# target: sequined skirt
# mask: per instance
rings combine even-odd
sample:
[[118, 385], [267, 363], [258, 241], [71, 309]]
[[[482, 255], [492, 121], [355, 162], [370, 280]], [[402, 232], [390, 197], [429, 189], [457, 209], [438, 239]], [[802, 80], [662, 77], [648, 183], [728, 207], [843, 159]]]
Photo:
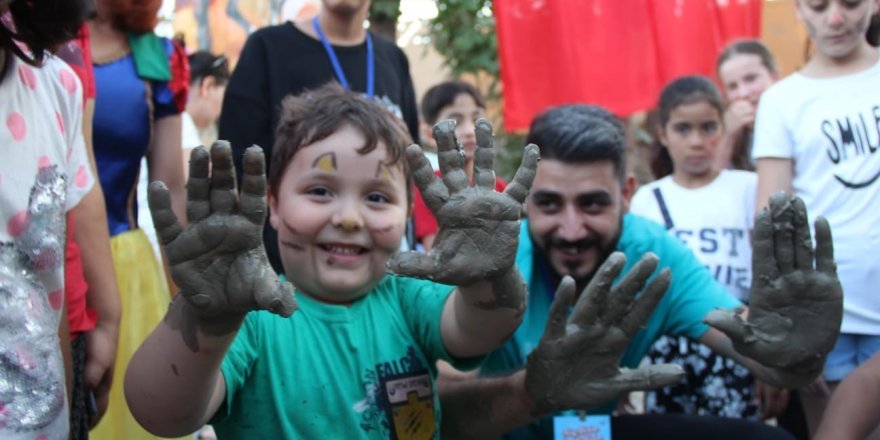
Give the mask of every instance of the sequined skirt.
[[111, 250], [120, 294], [122, 313], [117, 356], [108, 409], [101, 421], [90, 433], [90, 439], [107, 440], [130, 440], [159, 438], [146, 432], [136, 421], [131, 414], [126, 404], [123, 387], [123, 381], [128, 362], [138, 348], [164, 316], [170, 301], [168, 287], [158, 258], [144, 232], [139, 229], [119, 234], [111, 238]]

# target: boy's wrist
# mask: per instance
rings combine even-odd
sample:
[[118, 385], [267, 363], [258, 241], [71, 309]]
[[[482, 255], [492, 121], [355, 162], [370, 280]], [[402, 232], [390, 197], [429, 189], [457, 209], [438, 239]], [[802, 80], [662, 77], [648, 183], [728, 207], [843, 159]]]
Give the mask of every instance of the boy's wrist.
[[476, 297], [466, 294], [469, 303], [475, 307], [485, 310], [494, 310], [504, 308], [514, 309], [521, 311], [525, 307], [526, 289], [525, 283], [523, 280], [517, 267], [513, 266], [507, 270], [503, 271], [499, 274], [478, 283], [468, 286], [460, 286], [459, 289], [465, 291], [477, 291], [481, 290], [488, 291], [487, 293]]
[[181, 294], [176, 294], [172, 300], [165, 318], [165, 322], [174, 329], [180, 331], [187, 345], [194, 351], [199, 351], [200, 342], [207, 338], [224, 338], [235, 335], [243, 323], [247, 313], [231, 312], [208, 315], [201, 312]]

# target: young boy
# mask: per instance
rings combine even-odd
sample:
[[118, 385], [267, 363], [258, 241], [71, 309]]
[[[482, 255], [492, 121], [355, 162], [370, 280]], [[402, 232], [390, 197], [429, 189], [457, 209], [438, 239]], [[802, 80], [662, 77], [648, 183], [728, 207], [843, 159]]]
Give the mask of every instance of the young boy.
[[[477, 143], [475, 125], [478, 119], [485, 117], [486, 111], [485, 100], [478, 90], [470, 84], [459, 81], [448, 81], [436, 85], [429, 89], [422, 98], [421, 110], [424, 121], [421, 127], [422, 137], [430, 143], [432, 139], [431, 127], [439, 121], [450, 119], [455, 121], [455, 134], [460, 143], [465, 155], [464, 168], [469, 181], [473, 181], [474, 155]], [[438, 222], [429, 208], [425, 205], [420, 192], [416, 191], [414, 195], [413, 218], [416, 239], [427, 251], [432, 248], [438, 229]], [[495, 191], [503, 192], [507, 183], [501, 178], [495, 177]]]
[[[439, 438], [440, 412], [434, 384], [436, 359], [443, 359], [463, 368], [474, 367], [485, 353], [500, 345], [519, 324], [526, 290], [514, 265], [521, 205], [531, 183], [537, 161], [537, 147], [527, 147], [520, 171], [506, 193], [494, 192], [490, 124], [478, 122], [477, 186], [468, 186], [450, 122], [438, 124], [435, 130], [446, 180], [438, 180], [416, 145], [406, 149], [406, 129], [388, 110], [370, 100], [330, 85], [284, 102], [269, 178], [270, 223], [277, 229], [286, 276], [297, 287], [294, 302], [290, 285], [278, 280], [267, 261], [260, 237], [266, 205], [262, 152], [253, 147], [245, 154], [241, 201], [237, 201], [229, 144], [216, 143], [211, 152], [213, 176], [209, 177], [206, 149], [193, 151], [189, 180], [188, 227], [183, 231], [170, 209], [169, 196], [159, 182], [150, 187], [150, 198], [159, 237], [166, 247], [174, 278], [181, 289], [167, 315], [135, 355], [126, 374], [125, 391], [132, 413], [147, 430], [162, 436], [183, 435], [210, 421], [221, 438]], [[411, 202], [410, 165], [416, 181], [440, 220], [441, 229], [434, 252], [396, 254]], [[386, 274], [386, 265], [398, 274], [427, 278], [441, 284]]]

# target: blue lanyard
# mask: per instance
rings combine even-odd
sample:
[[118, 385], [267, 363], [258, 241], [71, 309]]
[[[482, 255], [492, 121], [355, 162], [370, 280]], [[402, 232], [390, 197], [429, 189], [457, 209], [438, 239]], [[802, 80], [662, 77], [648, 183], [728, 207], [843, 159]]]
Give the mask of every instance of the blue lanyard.
[[[313, 26], [329, 58], [337, 78], [343, 88], [351, 90], [350, 86], [340, 64], [337, 56], [332, 46], [322, 31], [318, 21], [318, 17], [315, 17], [312, 21]], [[370, 33], [366, 32], [367, 59], [367, 66], [366, 95], [371, 99], [374, 95], [375, 82], [374, 73], [374, 56], [373, 45]]]

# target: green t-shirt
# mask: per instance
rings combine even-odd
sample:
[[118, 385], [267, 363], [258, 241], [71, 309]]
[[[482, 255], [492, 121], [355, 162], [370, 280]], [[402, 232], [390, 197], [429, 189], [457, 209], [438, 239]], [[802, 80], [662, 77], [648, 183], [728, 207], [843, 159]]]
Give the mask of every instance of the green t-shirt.
[[314, 439], [325, 438], [424, 439], [439, 438], [440, 407], [435, 385], [435, 359], [449, 360], [458, 368], [475, 368], [481, 359], [473, 359], [462, 362], [450, 358], [441, 339], [440, 320], [443, 307], [452, 287], [425, 281], [387, 275], [371, 292], [349, 306], [324, 304], [297, 291], [298, 310], [288, 319], [263, 311], [249, 314], [224, 360], [221, 369], [226, 385], [226, 400], [211, 420], [219, 438], [253, 439], [257, 438]]

